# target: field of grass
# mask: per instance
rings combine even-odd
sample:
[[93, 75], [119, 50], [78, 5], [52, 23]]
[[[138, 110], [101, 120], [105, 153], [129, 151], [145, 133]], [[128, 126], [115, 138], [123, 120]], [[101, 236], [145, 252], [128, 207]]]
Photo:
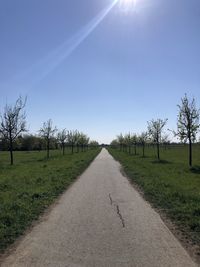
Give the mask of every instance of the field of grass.
[[100, 151], [100, 149], [91, 149], [85, 152], [75, 153], [71, 155], [69, 150], [64, 157], [60, 151], [50, 151], [51, 158], [46, 160], [46, 151], [36, 152], [14, 152], [15, 162], [14, 166], [9, 166], [9, 156], [8, 152], [1, 152], [0, 155], [0, 251], [2, 251], [18, 237], [31, 224], [33, 220], [37, 219], [41, 212], [53, 202], [53, 200], [67, 188], [77, 176], [81, 174]]
[[188, 150], [187, 146], [177, 147], [166, 149], [161, 149], [161, 160], [159, 163], [156, 158], [156, 151], [152, 148], [146, 148], [146, 157], [142, 158], [142, 152], [139, 147], [137, 156], [129, 153], [120, 151], [119, 149], [109, 148], [109, 151], [122, 165], [126, 174], [141, 188], [145, 196], [154, 206], [163, 210], [165, 214], [167, 214], [176, 225], [190, 237], [193, 243], [200, 245], [200, 146], [196, 145], [194, 148], [194, 165], [193, 169], [189, 169], [188, 164]]

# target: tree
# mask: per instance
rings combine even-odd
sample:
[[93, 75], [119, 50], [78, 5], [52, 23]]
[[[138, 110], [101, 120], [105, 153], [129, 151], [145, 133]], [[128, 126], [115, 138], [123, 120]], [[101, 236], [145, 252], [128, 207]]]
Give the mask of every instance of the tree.
[[75, 130], [70, 131], [72, 130], [68, 131], [67, 136], [67, 140], [68, 144], [71, 146], [71, 152], [73, 155], [74, 151], [74, 147], [77, 141], [78, 137], [78, 132], [79, 131]]
[[136, 134], [133, 134], [131, 138], [133, 145], [134, 145], [135, 155], [137, 154], [137, 146], [138, 138]]
[[125, 145], [128, 147], [128, 153], [131, 154], [131, 137], [130, 132], [128, 135], [127, 133], [124, 137], [124, 141]]
[[145, 146], [148, 140], [148, 133], [146, 132], [142, 132], [140, 136], [139, 137], [139, 141], [142, 146], [143, 150], [143, 157], [145, 157]]
[[24, 111], [23, 113], [24, 106], [25, 108], [27, 98], [26, 97], [24, 101], [21, 96], [15, 101], [17, 102], [13, 105], [15, 106], [7, 105], [6, 104], [5, 109], [3, 115], [2, 117], [1, 115], [0, 133], [8, 143], [9, 147], [10, 155], [10, 162], [12, 166], [14, 162], [13, 157], [13, 144], [16, 139], [22, 132], [26, 132], [27, 131], [26, 126], [26, 115]]
[[117, 140], [120, 146], [120, 150], [121, 152], [124, 145], [124, 138], [122, 134], [121, 132], [121, 134], [117, 136]]
[[85, 147], [88, 146], [89, 142], [89, 138], [86, 134], [82, 133], [79, 133], [78, 139], [77, 143], [79, 147], [80, 144], [81, 148], [82, 152], [83, 152]]
[[119, 147], [119, 143], [117, 139], [115, 139], [111, 141], [110, 146], [113, 148], [118, 148]]
[[166, 134], [162, 136], [161, 141], [161, 142], [164, 146], [165, 150], [168, 148], [166, 147], [170, 145], [170, 139], [168, 134]]
[[200, 110], [196, 108], [195, 99], [193, 98], [190, 102], [186, 94], [185, 95], [181, 100], [181, 104], [177, 106], [179, 109], [177, 125], [177, 132], [175, 132], [175, 135], [179, 137], [181, 141], [185, 142], [189, 142], [189, 162], [190, 168], [192, 165], [192, 143], [196, 140], [196, 136], [199, 128], [200, 127], [199, 122], [200, 114]]
[[41, 137], [31, 134], [26, 134], [22, 136], [21, 135], [17, 138], [14, 145], [15, 145], [15, 149], [23, 151], [27, 151], [36, 150], [40, 151], [43, 148], [45, 148], [45, 142]]
[[155, 120], [153, 119], [149, 122], [148, 123], [148, 132], [151, 137], [152, 137], [152, 141], [156, 143], [157, 149], [157, 157], [159, 161], [160, 159], [160, 144], [162, 136], [162, 132], [164, 127], [166, 124], [168, 120], [169, 119], [161, 120], [163, 119], [159, 119]]
[[65, 152], [65, 144], [67, 137], [67, 133], [66, 129], [61, 130], [63, 131], [58, 132], [57, 137], [59, 143], [60, 143], [63, 153], [64, 156]]
[[53, 124], [51, 119], [47, 120], [49, 121], [43, 123], [43, 127], [39, 130], [40, 136], [44, 138], [46, 142], [47, 154], [47, 158], [49, 158], [50, 142], [57, 130], [56, 127], [53, 127]]
[[99, 145], [98, 141], [92, 140], [89, 142], [89, 146], [92, 148], [96, 148], [100, 146]]

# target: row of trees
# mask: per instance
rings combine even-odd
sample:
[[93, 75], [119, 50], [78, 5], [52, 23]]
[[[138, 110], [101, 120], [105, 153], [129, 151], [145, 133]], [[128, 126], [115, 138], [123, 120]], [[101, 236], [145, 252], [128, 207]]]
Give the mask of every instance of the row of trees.
[[[125, 135], [120, 134], [116, 139], [111, 142], [111, 146], [119, 146], [121, 151], [122, 150], [127, 147], [130, 154], [131, 150], [131, 146], [134, 146], [135, 152], [136, 155], [136, 149], [137, 145], [141, 145], [143, 148], [143, 158], [145, 155], [145, 145], [150, 144], [156, 145], [157, 151], [157, 157], [160, 161], [160, 145], [162, 144], [166, 145], [170, 143], [169, 137], [164, 131], [164, 127], [166, 126], [168, 119], [159, 119], [155, 120], [153, 119], [147, 123], [147, 130], [139, 135], [129, 133]], [[178, 137], [181, 142], [189, 144], [189, 162], [190, 168], [192, 165], [192, 144], [196, 141], [198, 132], [200, 127], [199, 118], [200, 120], [200, 110], [196, 106], [194, 98], [190, 101], [186, 94], [181, 100], [181, 104], [178, 106], [177, 129], [176, 131], [167, 129], [173, 133], [174, 137]]]
[[[85, 134], [76, 130], [72, 130], [68, 131], [65, 129], [58, 131], [56, 127], [53, 126], [52, 120], [49, 119], [47, 122], [44, 122], [42, 127], [39, 131], [39, 135], [46, 141], [47, 154], [47, 158], [49, 158], [50, 145], [52, 140], [56, 140], [61, 148], [62, 148], [63, 154], [64, 156], [65, 152], [65, 149], [66, 145], [70, 146], [71, 148], [71, 152], [73, 155], [74, 151], [74, 148], [77, 147], [77, 151], [78, 153], [81, 149], [82, 153], [86, 148], [99, 146], [98, 142], [96, 141], [90, 141], [90, 138]], [[55, 137], [56, 134], [56, 139]]]
[[14, 162], [13, 155], [13, 149], [28, 150], [41, 150], [45, 148], [47, 151], [47, 159], [50, 155], [50, 149], [55, 148], [61, 148], [64, 156], [66, 144], [71, 147], [71, 153], [74, 153], [74, 147], [77, 146], [77, 152], [85, 150], [88, 146], [95, 147], [99, 145], [97, 141], [90, 141], [90, 138], [85, 134], [76, 130], [70, 131], [63, 129], [59, 131], [53, 124], [51, 119], [43, 123], [43, 125], [38, 132], [38, 135], [22, 135], [27, 132], [27, 128], [26, 115], [24, 109], [27, 101], [26, 97], [23, 101], [22, 97], [19, 97], [14, 105], [6, 105], [3, 113], [0, 117], [0, 143], [2, 147], [2, 150], [9, 150], [10, 154], [10, 162], [12, 166]]
[[147, 146], [156, 145], [157, 151], [157, 157], [160, 161], [160, 145], [163, 144], [166, 148], [166, 145], [170, 144], [170, 140], [168, 135], [166, 134], [162, 135], [163, 131], [163, 129], [168, 119], [164, 120], [159, 119], [157, 120], [151, 120], [148, 124], [148, 130], [140, 134], [130, 133], [124, 135], [122, 134], [118, 135], [116, 139], [111, 142], [111, 146], [114, 147], [119, 147], [121, 151], [128, 151], [130, 155], [132, 146], [134, 149], [134, 153], [136, 156], [137, 152], [137, 146], [143, 147], [142, 148], [142, 156], [145, 157], [145, 147]]

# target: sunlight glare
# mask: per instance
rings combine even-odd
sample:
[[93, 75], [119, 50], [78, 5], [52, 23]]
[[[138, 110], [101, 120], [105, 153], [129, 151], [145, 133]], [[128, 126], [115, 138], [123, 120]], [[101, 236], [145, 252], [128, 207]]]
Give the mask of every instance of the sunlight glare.
[[120, 0], [119, 2], [119, 6], [121, 10], [126, 12], [131, 11], [133, 11], [136, 5], [137, 0]]

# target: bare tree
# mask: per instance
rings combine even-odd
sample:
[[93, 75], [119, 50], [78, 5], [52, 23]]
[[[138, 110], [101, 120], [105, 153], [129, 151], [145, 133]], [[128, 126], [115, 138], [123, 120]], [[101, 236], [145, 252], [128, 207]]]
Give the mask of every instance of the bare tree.
[[47, 154], [47, 158], [49, 158], [50, 142], [57, 130], [56, 127], [53, 127], [53, 124], [51, 119], [47, 120], [49, 121], [43, 123], [43, 127], [39, 130], [40, 136], [44, 138], [46, 142]]
[[193, 98], [191, 102], [189, 100], [186, 94], [185, 95], [181, 100], [181, 104], [177, 106], [179, 109], [177, 125], [177, 132], [175, 132], [175, 135], [179, 137], [181, 141], [187, 142], [188, 140], [189, 144], [189, 165], [192, 166], [192, 143], [196, 140], [196, 136], [199, 128], [200, 127], [199, 122], [200, 114], [200, 110], [196, 108], [195, 99]]
[[63, 131], [58, 132], [57, 137], [59, 143], [60, 143], [63, 153], [64, 156], [65, 152], [65, 144], [67, 137], [67, 133], [66, 129], [61, 130]]
[[26, 126], [26, 115], [24, 111], [23, 113], [23, 110], [25, 106], [27, 98], [26, 97], [24, 101], [21, 96], [16, 100], [16, 102], [14, 106], [8, 105], [5, 106], [5, 109], [3, 114], [1, 117], [0, 132], [6, 141], [8, 141], [10, 154], [10, 162], [12, 166], [14, 162], [13, 157], [13, 143], [19, 135], [20, 134], [27, 131]]
[[153, 119], [149, 122], [148, 123], [148, 130], [149, 134], [152, 138], [152, 141], [156, 143], [157, 149], [157, 157], [159, 161], [160, 159], [160, 147], [161, 137], [163, 129], [166, 124], [168, 120], [168, 119], [163, 120], [161, 119], [153, 120]]

